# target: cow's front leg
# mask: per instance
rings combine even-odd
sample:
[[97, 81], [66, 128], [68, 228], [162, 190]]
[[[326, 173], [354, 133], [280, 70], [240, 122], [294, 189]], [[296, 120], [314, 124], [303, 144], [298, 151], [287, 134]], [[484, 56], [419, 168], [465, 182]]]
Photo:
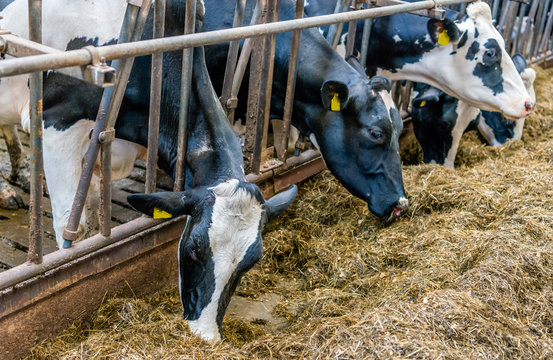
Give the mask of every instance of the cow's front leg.
[[[57, 244], [60, 249], [63, 244], [63, 232], [68, 222], [74, 198], [82, 172], [83, 159], [90, 142], [89, 135], [91, 130], [94, 126], [94, 122], [89, 120], [80, 120], [68, 127], [46, 127], [43, 132], [43, 148], [44, 170], [52, 207], [53, 221]], [[97, 224], [97, 216], [90, 213], [98, 210], [93, 204], [97, 203], [96, 199], [87, 199], [87, 205], [81, 216], [79, 226], [79, 237], [81, 238], [89, 232], [90, 228]], [[89, 192], [89, 197], [98, 198], [97, 179], [94, 175]], [[87, 225], [87, 219], [91, 220], [92, 225]]]
[[1, 126], [4, 135], [11, 164], [11, 171], [9, 179], [10, 182], [19, 186], [26, 192], [30, 192], [30, 161], [28, 156], [24, 152], [17, 131], [17, 126], [13, 125]]

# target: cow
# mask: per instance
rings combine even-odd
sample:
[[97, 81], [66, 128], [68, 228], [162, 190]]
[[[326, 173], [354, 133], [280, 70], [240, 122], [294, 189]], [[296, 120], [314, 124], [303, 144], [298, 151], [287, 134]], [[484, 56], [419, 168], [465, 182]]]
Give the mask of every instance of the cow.
[[[401, 117], [389, 94], [391, 84], [387, 79], [380, 77], [367, 78], [364, 71], [360, 72], [341, 58], [326, 42], [317, 29], [302, 30], [299, 51], [299, 58], [297, 70], [297, 82], [294, 100], [292, 124], [311, 140], [320, 150], [328, 168], [349, 192], [367, 202], [371, 212], [386, 220], [399, 216], [407, 210], [408, 204], [404, 191], [397, 141], [402, 129]], [[271, 108], [271, 118], [282, 119], [284, 103], [288, 65], [291, 48], [292, 33], [277, 34]], [[215, 31], [232, 27], [234, 3], [228, 2], [206, 1], [206, 16], [205, 31]], [[216, 89], [221, 88], [229, 44], [217, 44], [206, 47], [206, 61]], [[294, 18], [295, 1], [281, 0], [278, 7], [279, 20], [289, 20]], [[244, 21], [249, 22], [256, 1], [247, 0]], [[338, 111], [331, 110], [331, 101], [335, 94], [339, 94], [340, 106]], [[239, 104], [245, 104], [247, 87], [242, 85]]]
[[[414, 133], [423, 150], [423, 159], [425, 163], [437, 163], [453, 169], [456, 155], [461, 137], [465, 131], [471, 127], [476, 127], [490, 145], [495, 146], [500, 146], [508, 140], [517, 140], [521, 138], [525, 119], [521, 118], [515, 121], [504, 118], [500, 113], [494, 112], [482, 111], [446, 94], [438, 89], [422, 83], [416, 83], [414, 87], [411, 113], [413, 122]], [[518, 54], [512, 57], [515, 64], [534, 103], [535, 95], [533, 84], [536, 74], [535, 70], [527, 67], [526, 61], [522, 55]]]
[[[393, 80], [408, 80], [425, 83], [437, 88], [454, 97], [462, 100], [470, 106], [489, 111], [501, 112], [505, 117], [513, 120], [526, 117], [532, 110], [534, 104], [505, 48], [505, 42], [493, 25], [490, 8], [486, 3], [478, 1], [467, 5], [465, 16], [446, 8], [446, 18], [442, 21], [407, 13], [398, 14], [374, 19], [368, 46], [367, 73], [383, 75]], [[306, 8], [306, 13], [311, 16], [333, 13], [336, 1], [332, 0], [311, 0]], [[359, 21], [357, 26], [355, 48], [358, 52], [361, 47], [363, 21]]]
[[[265, 223], [282, 214], [296, 195], [296, 185], [266, 201], [257, 185], [246, 182], [243, 166], [241, 147], [213, 90], [205, 64], [203, 47], [194, 50], [192, 91], [189, 99], [190, 113], [186, 159], [186, 182], [184, 191], [128, 195], [128, 202], [134, 208], [154, 218], [169, 218], [184, 215], [190, 215], [190, 224], [186, 226], [178, 245], [179, 273], [179, 290], [184, 316], [193, 332], [207, 340], [219, 340], [221, 336], [221, 325], [227, 305], [242, 275], [261, 259], [262, 251], [261, 231]], [[94, 86], [55, 72], [49, 72], [44, 79], [44, 155], [46, 178], [54, 205], [58, 199], [62, 184], [74, 183], [78, 178], [83, 152], [90, 141], [89, 136], [103, 91]], [[148, 137], [148, 98], [151, 57], [137, 58], [116, 127], [117, 138], [113, 145], [113, 178], [128, 175], [136, 158], [141, 156]], [[174, 176], [176, 163], [180, 79], [182, 52], [171, 52], [164, 55], [164, 76], [159, 139], [159, 166]], [[180, 10], [181, 3], [168, 2], [166, 27], [170, 29], [183, 28], [183, 18], [171, 16]], [[198, 0], [197, 25], [199, 31], [203, 20], [203, 3]], [[151, 21], [146, 31], [151, 31]]]
[[[402, 122], [389, 94], [390, 82], [382, 77], [367, 78], [365, 74], [360, 73], [337, 55], [316, 29], [302, 30], [293, 123], [298, 128], [318, 145], [328, 168], [351, 193], [367, 202], [370, 211], [383, 219], [388, 220], [401, 215], [407, 211], [408, 201], [405, 194], [398, 151], [398, 138], [402, 128]], [[44, 4], [43, 16], [45, 20], [43, 38], [45, 44], [60, 49], [113, 43], [116, 39], [123, 16], [123, 5], [116, 2], [104, 0], [93, 2], [68, 1], [65, 6]], [[275, 57], [275, 71], [271, 112], [276, 116], [282, 118], [286, 74], [291, 43], [291, 33], [277, 35], [277, 49]], [[50, 166], [46, 165], [46, 177], [50, 179], [49, 190], [56, 185], [65, 190], [59, 196], [52, 194], [56, 237], [60, 238], [68, 217], [72, 196], [77, 186], [48, 175]], [[204, 32], [232, 26], [234, 8], [232, 3], [209, 0], [205, 2], [206, 10]], [[8, 28], [16, 34], [26, 34], [26, 23], [20, 20], [25, 10], [25, 1], [15, 0], [1, 12], [0, 26]], [[206, 47], [206, 57], [209, 70], [217, 89], [226, 58], [228, 43]], [[294, 18], [294, 1], [282, 0], [279, 8], [280, 20]], [[169, 5], [180, 10], [174, 13], [167, 11], [167, 17], [173, 20], [182, 16], [184, 0], [172, 0]], [[55, 26], [47, 22], [53, 18], [56, 24], [68, 24], [66, 31], [50, 32]], [[253, 11], [254, 0], [247, 2], [245, 22], [249, 20]], [[182, 34], [182, 29], [178, 28], [166, 28], [166, 36]], [[67, 14], [83, 13], [76, 25], [75, 16], [63, 18]], [[80, 172], [73, 163], [65, 172]], [[15, 100], [22, 101], [28, 97], [18, 94]], [[333, 109], [332, 98], [339, 101], [338, 107]], [[81, 224], [86, 224], [86, 215], [82, 214]], [[45, 155], [50, 151], [45, 140]], [[142, 107], [146, 101], [141, 101], [136, 106]], [[143, 150], [135, 149], [137, 156]], [[88, 206], [94, 209], [95, 203]]]

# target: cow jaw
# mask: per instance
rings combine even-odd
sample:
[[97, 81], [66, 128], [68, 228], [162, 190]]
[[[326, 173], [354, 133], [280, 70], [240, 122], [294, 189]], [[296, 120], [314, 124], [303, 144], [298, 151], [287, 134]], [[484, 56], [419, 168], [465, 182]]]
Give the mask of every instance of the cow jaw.
[[[246, 259], [249, 250], [260, 239], [259, 235], [262, 216], [262, 205], [254, 196], [244, 189], [238, 188], [239, 180], [233, 179], [211, 188], [215, 196], [210, 226], [208, 232], [211, 250], [213, 258], [215, 286], [209, 302], [201, 311], [200, 315], [197, 319], [189, 321], [190, 330], [195, 334], [208, 341], [217, 341], [221, 340], [220, 328], [228, 301], [239, 278], [257, 259]], [[250, 265], [244, 266], [242, 261], [246, 261]]]

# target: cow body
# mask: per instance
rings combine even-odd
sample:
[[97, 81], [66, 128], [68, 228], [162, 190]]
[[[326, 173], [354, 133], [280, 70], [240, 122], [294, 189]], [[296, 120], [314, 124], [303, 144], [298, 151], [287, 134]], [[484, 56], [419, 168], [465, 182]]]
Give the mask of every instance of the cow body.
[[[502, 145], [508, 140], [517, 140], [521, 138], [525, 119], [510, 120], [503, 117], [500, 113], [484, 111], [471, 106], [461, 100], [452, 97], [437, 89], [423, 83], [416, 83], [414, 87], [411, 116], [413, 120], [414, 133], [422, 148], [424, 162], [441, 164], [453, 170], [456, 155], [461, 137], [466, 130], [474, 125], [484, 137], [489, 145], [496, 146]], [[533, 84], [536, 74], [534, 70], [526, 67], [526, 62], [521, 55], [515, 55], [513, 59], [532, 98], [535, 103], [535, 95]]]
[[[408, 80], [429, 84], [461, 100], [474, 107], [490, 111], [497, 111], [511, 119], [526, 117], [533, 108], [533, 103], [511, 59], [505, 50], [504, 40], [493, 25], [489, 6], [483, 2], [475, 2], [467, 6], [467, 17], [447, 9], [445, 21], [440, 21], [406, 13], [393, 15], [374, 19], [368, 48], [367, 71], [389, 77], [393, 80]], [[312, 0], [306, 8], [306, 13], [311, 16], [333, 13], [335, 0]], [[363, 21], [359, 22], [356, 34], [355, 50], [359, 51], [361, 47]], [[442, 41], [443, 45], [438, 42], [443, 30], [447, 30], [448, 37]]]

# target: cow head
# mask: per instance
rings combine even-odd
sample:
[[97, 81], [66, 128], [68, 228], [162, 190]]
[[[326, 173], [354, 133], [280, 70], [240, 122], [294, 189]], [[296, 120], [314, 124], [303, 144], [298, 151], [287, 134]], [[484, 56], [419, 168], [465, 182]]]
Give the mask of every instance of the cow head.
[[[514, 121], [505, 118], [500, 113], [483, 111], [478, 121], [478, 129], [485, 139], [488, 144], [492, 146], [499, 146], [510, 140], [521, 140], [525, 118], [521, 118]], [[531, 68], [527, 68], [527, 63], [522, 55], [518, 54], [513, 56], [513, 61], [532, 100], [535, 104], [536, 98], [533, 86], [536, 76], [536, 72]]]
[[403, 186], [401, 163], [398, 151], [398, 139], [403, 126], [401, 118], [389, 94], [391, 83], [389, 79], [377, 76], [369, 80], [353, 58], [348, 60], [359, 73], [362, 79], [350, 85], [338, 80], [325, 81], [321, 89], [321, 97], [324, 109], [316, 123], [311, 128], [328, 167], [345, 187], [354, 195], [366, 201], [371, 212], [386, 220], [399, 216], [407, 210], [408, 205]]
[[477, 108], [490, 111], [499, 111], [509, 118], [515, 119], [527, 116], [533, 110], [533, 102], [524, 85], [511, 59], [506, 52], [504, 40], [493, 25], [489, 6], [483, 2], [475, 2], [467, 5], [467, 16], [455, 21], [447, 18], [442, 21], [431, 19], [427, 22], [428, 35], [417, 40], [424, 52], [418, 61], [406, 64], [402, 69], [398, 69], [394, 78], [406, 78], [413, 81], [427, 83]]
[[191, 331], [207, 340], [220, 340], [222, 320], [231, 297], [242, 275], [258, 262], [262, 255], [262, 244], [261, 233], [264, 223], [271, 220], [284, 212], [296, 195], [298, 188], [294, 185], [289, 189], [265, 201], [259, 188], [253, 184], [232, 179], [219, 183], [212, 187], [199, 187], [180, 192], [165, 192], [149, 194], [134, 194], [128, 196], [128, 202], [136, 209], [150, 216], [157, 217], [173, 217], [181, 215], [189, 215], [185, 229], [181, 237], [178, 248], [179, 270], [179, 292], [184, 311], [184, 318], [188, 320]]

